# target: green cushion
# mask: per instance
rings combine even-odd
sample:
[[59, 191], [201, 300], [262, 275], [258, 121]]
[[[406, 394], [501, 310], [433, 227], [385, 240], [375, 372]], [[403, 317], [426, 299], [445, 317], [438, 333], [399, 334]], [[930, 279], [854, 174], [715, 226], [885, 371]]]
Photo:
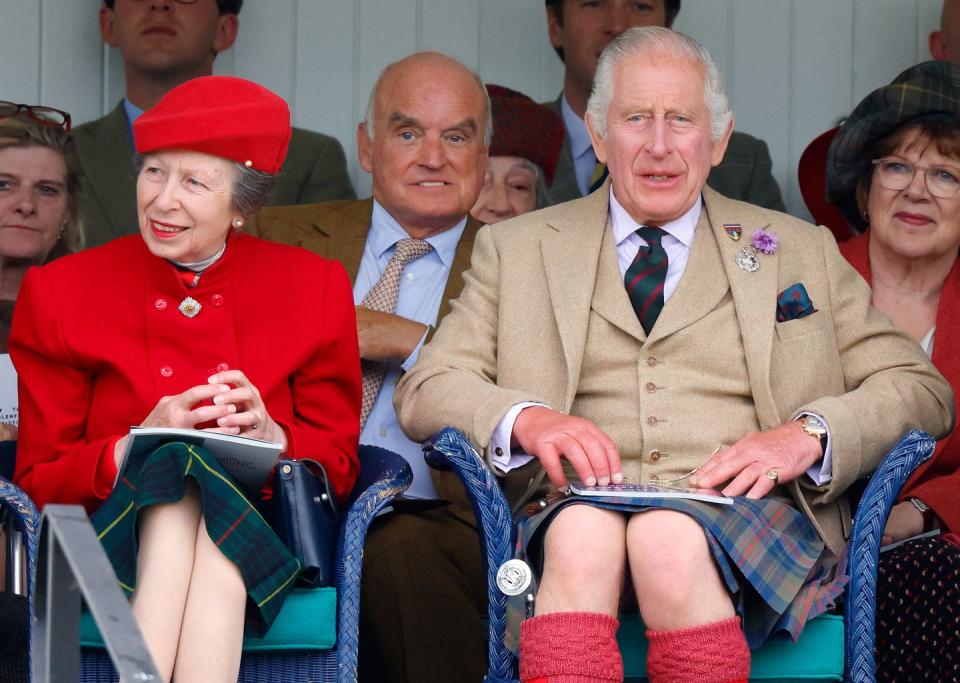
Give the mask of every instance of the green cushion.
[[[824, 615], [808, 622], [797, 643], [789, 641], [772, 641], [752, 654], [751, 681], [842, 681], [844, 662], [843, 642], [844, 636], [842, 616]], [[646, 681], [646, 668], [647, 642], [644, 636], [644, 625], [635, 617], [622, 617], [618, 638], [623, 656], [625, 673], [627, 682]]]
[[[336, 589], [331, 587], [314, 589], [296, 588], [288, 595], [277, 618], [263, 639], [245, 636], [243, 646], [244, 652], [299, 651], [316, 651], [332, 649], [336, 642]], [[102, 649], [104, 644], [90, 612], [84, 611], [81, 617], [80, 628], [81, 646]]]

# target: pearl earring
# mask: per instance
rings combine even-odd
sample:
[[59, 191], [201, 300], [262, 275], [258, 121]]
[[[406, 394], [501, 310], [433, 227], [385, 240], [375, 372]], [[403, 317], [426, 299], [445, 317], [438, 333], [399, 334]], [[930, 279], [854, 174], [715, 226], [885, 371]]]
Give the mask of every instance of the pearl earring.
[[233, 226], [238, 229], [242, 227], [244, 223], [242, 219], [240, 218], [235, 218], [233, 222]]

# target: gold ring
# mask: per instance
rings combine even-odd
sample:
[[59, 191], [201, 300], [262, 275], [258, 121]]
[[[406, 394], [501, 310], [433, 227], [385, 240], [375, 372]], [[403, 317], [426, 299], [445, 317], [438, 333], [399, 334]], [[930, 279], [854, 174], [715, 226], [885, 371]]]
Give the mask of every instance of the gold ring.
[[776, 469], [771, 469], [766, 472], [766, 477], [774, 482], [778, 482], [779, 474]]

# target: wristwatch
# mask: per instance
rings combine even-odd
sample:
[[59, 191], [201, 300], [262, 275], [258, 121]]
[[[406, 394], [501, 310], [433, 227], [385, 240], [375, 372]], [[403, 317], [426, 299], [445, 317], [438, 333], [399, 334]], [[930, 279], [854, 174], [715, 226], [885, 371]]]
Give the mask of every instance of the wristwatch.
[[794, 419], [807, 434], [818, 439], [821, 446], [821, 453], [825, 453], [828, 432], [826, 423], [819, 416], [808, 414]]
[[907, 499], [923, 516], [923, 532], [932, 531], [935, 525], [936, 519], [936, 515], [931, 507], [918, 498], [914, 497], [911, 497]]

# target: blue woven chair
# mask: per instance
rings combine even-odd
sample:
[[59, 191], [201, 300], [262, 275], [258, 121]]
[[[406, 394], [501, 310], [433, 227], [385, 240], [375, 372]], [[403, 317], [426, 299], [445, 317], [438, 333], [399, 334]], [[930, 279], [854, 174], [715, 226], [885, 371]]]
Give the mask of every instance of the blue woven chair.
[[[40, 516], [32, 501], [22, 491], [3, 476], [0, 476], [0, 508], [3, 512], [7, 522], [7, 532], [13, 531], [20, 532], [24, 540], [27, 574], [30, 578], [35, 575], [35, 568]], [[28, 600], [28, 619], [32, 622], [32, 609], [33, 603], [30, 599], [32, 594], [33, 581], [25, 580], [25, 594]], [[3, 444], [5, 452], [0, 455], [9, 455], [12, 462], [14, 444], [7, 442]], [[27, 641], [26, 666], [29, 671], [29, 630], [27, 630]], [[4, 663], [0, 661], [0, 672], [10, 673]], [[8, 624], [17, 633], [22, 626], [22, 624]], [[21, 618], [20, 613], [3, 616]], [[11, 466], [4, 474], [12, 472]], [[4, 586], [0, 585], [0, 591], [6, 590]], [[6, 578], [10, 584], [12, 576]], [[22, 605], [17, 604], [18, 612]]]
[[[298, 589], [289, 597], [276, 621], [264, 639], [245, 639], [239, 683], [271, 683], [277, 681], [308, 681], [316, 683], [352, 683], [356, 681], [360, 595], [360, 579], [363, 557], [363, 543], [369, 526], [377, 514], [409, 486], [413, 476], [408, 464], [400, 455], [374, 446], [361, 446], [359, 453], [361, 468], [356, 484], [344, 507], [345, 512], [338, 540], [336, 563], [337, 577], [335, 588]], [[116, 681], [117, 676], [91, 619], [86, 614], [81, 621], [81, 642], [88, 646], [83, 648], [80, 680], [85, 683]], [[31, 576], [35, 576], [35, 567], [38, 515], [27, 497], [10, 483], [0, 481], [11, 489], [9, 496], [32, 509], [32, 521], [29, 527]], [[0, 485], [0, 495], [7, 495], [4, 488]]]
[[[892, 450], [871, 478], [857, 509], [848, 548], [850, 581], [845, 597], [843, 616], [825, 615], [811, 621], [797, 643], [773, 642], [753, 653], [751, 680], [843, 680], [858, 683], [875, 681], [873, 654], [877, 565], [881, 534], [897, 494], [915, 468], [932, 455], [935, 441], [923, 432], [911, 431]], [[497, 587], [496, 574], [500, 566], [513, 555], [516, 530], [512, 522], [508, 505], [488, 467], [463, 434], [448, 427], [424, 446], [426, 459], [434, 468], [455, 470], [470, 496], [480, 529], [488, 580], [489, 608], [489, 671], [485, 683], [516, 683], [516, 661], [504, 643], [507, 598]], [[628, 682], [645, 680], [645, 646], [642, 628], [636, 621], [625, 620], [619, 635]]]

